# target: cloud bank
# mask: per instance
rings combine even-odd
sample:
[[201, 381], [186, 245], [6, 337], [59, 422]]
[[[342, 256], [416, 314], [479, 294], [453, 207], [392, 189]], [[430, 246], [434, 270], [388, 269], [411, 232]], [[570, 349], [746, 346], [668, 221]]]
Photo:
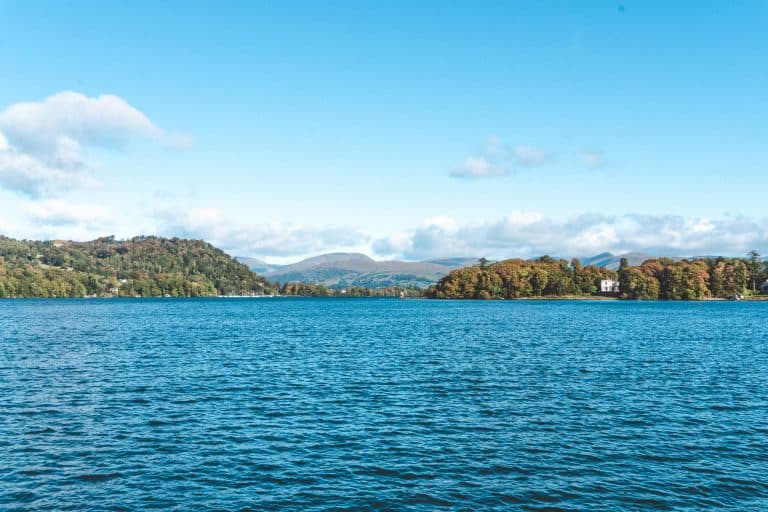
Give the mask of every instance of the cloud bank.
[[750, 248], [768, 254], [768, 220], [739, 216], [728, 216], [710, 219], [675, 215], [645, 215], [641, 214], [607, 215], [586, 213], [565, 219], [554, 219], [537, 212], [513, 212], [502, 217], [477, 223], [463, 223], [449, 216], [440, 216], [427, 219], [418, 226], [379, 236], [352, 226], [295, 225], [278, 222], [250, 222], [227, 215], [217, 208], [198, 208], [150, 212], [132, 226], [143, 226], [139, 232], [128, 231], [106, 208], [95, 205], [71, 203], [59, 200], [27, 201], [22, 210], [26, 216], [24, 236], [63, 238], [81, 240], [112, 234], [125, 235], [154, 234], [206, 240], [233, 255], [288, 261], [327, 252], [344, 251], [362, 252], [383, 259], [421, 260], [452, 256], [485, 257], [499, 259], [515, 257], [530, 258], [547, 254], [558, 257], [574, 257], [589, 256], [604, 252], [620, 253], [635, 252], [673, 256], [697, 256], [708, 255], [743, 256]]
[[674, 256], [717, 255], [742, 255], [751, 249], [768, 250], [768, 219], [757, 220], [745, 217], [728, 217], [719, 219], [689, 218], [673, 215], [660, 216], [633, 214], [610, 216], [595, 214], [584, 214], [565, 220], [554, 220], [537, 213], [517, 212], [498, 219], [478, 224], [461, 224], [449, 217], [440, 217], [426, 221], [419, 227], [374, 240], [372, 247], [375, 253], [382, 256], [396, 256], [415, 260], [449, 256], [484, 256], [496, 258], [522, 257], [527, 258], [548, 254], [561, 257], [586, 256], [604, 252], [622, 253], [635, 251]]

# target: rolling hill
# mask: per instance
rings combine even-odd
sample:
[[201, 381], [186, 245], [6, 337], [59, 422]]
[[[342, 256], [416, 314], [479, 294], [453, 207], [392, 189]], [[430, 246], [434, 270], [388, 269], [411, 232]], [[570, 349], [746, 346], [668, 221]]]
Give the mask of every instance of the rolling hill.
[[[628, 262], [630, 266], [639, 266], [645, 261], [659, 258], [665, 256], [657, 255], [652, 255], [647, 253], [633, 252], [625, 253], [617, 255], [609, 252], [605, 252], [591, 257], [581, 258], [580, 260], [583, 266], [593, 265], [599, 267], [604, 267], [611, 270], [615, 270], [619, 268], [620, 262], [622, 258], [627, 258]], [[667, 257], [672, 260], [677, 261], [683, 259], [678, 257]], [[708, 256], [697, 257], [694, 258], [707, 258]]]
[[127, 240], [117, 240], [113, 237], [105, 237], [86, 242], [17, 240], [0, 236], [0, 297], [65, 297], [104, 296], [151, 297], [156, 296], [189, 297], [227, 295], [257, 295], [274, 293], [273, 285], [219, 249], [204, 241], [148, 236], [137, 237]]

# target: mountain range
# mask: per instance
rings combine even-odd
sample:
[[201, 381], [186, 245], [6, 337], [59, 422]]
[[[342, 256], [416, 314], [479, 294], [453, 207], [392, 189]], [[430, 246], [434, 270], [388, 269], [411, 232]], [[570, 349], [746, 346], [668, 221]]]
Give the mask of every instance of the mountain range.
[[274, 265], [255, 258], [237, 257], [238, 261], [245, 264], [253, 271], [272, 281], [285, 282], [297, 282], [321, 284], [335, 288], [358, 286], [377, 288], [392, 286], [399, 286], [425, 288], [431, 285], [454, 269], [475, 264], [477, 258], [447, 258], [415, 262], [397, 261], [377, 261], [363, 254], [355, 253], [330, 253], [306, 259], [296, 263], [287, 265]]
[[[322, 284], [334, 288], [342, 288], [356, 286], [375, 288], [391, 286], [400, 286], [424, 288], [430, 286], [455, 269], [476, 264], [479, 259], [470, 257], [443, 258], [413, 262], [391, 260], [387, 261], [378, 261], [359, 253], [330, 253], [309, 258], [293, 264], [283, 265], [270, 264], [256, 258], [240, 257], [235, 258], [253, 271], [272, 281]], [[593, 265], [614, 270], [618, 268], [621, 258], [627, 258], [631, 266], [636, 266], [647, 260], [657, 257], [649, 254], [636, 252], [617, 255], [608, 252], [580, 259], [584, 266]]]
[[[593, 265], [599, 267], [604, 267], [613, 270], [618, 270], [622, 258], [626, 258], [628, 261], [630, 266], [639, 266], [645, 261], [659, 257], [647, 253], [633, 252], [616, 255], [610, 252], [606, 252], [594, 256], [581, 258], [580, 259], [583, 266]], [[676, 259], [680, 258], [672, 258]]]

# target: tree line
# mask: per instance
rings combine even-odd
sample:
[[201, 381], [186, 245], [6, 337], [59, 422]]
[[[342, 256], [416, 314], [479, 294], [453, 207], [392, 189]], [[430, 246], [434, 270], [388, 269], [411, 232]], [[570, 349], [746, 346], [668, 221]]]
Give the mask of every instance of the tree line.
[[372, 288], [357, 286], [353, 286], [346, 288], [331, 288], [323, 284], [303, 283], [290, 282], [282, 285], [279, 290], [280, 295], [289, 296], [324, 297], [388, 297], [417, 298], [423, 296], [423, 290], [413, 287], [392, 286], [377, 288]]
[[533, 260], [511, 259], [491, 264], [483, 257], [477, 265], [454, 270], [427, 290], [395, 286], [372, 288], [356, 286], [340, 289], [309, 283], [273, 283], [254, 273], [246, 266], [212, 245], [200, 240], [154, 237], [136, 237], [126, 240], [104, 237], [88, 242], [42, 241], [15, 240], [0, 235], [0, 297], [81, 297], [86, 296], [149, 297], [201, 297], [225, 295], [271, 295], [329, 297], [420, 297], [459, 299], [508, 299], [530, 297], [594, 296], [599, 293], [601, 280], [619, 280], [619, 299], [683, 299], [730, 298], [737, 294], [756, 294], [768, 277], [768, 265], [755, 250], [745, 258], [651, 259], [632, 267], [625, 258], [621, 260], [618, 270], [581, 264], [579, 260], [559, 260], [546, 256]]
[[711, 298], [732, 298], [738, 294], [745, 295], [758, 293], [760, 285], [768, 278], [768, 266], [756, 255], [749, 258], [708, 258], [676, 261], [666, 258], [648, 260], [636, 267], [631, 267], [625, 259], [621, 260], [618, 275], [621, 297], [629, 299], [696, 300]]

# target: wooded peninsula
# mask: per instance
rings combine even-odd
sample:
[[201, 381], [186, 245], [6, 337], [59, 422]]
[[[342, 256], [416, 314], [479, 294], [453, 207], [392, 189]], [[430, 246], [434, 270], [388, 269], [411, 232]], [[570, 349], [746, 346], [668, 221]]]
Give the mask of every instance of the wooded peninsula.
[[748, 258], [705, 258], [690, 260], [674, 260], [670, 258], [650, 259], [632, 268], [624, 258], [616, 271], [594, 266], [583, 267], [578, 260], [556, 260], [546, 256], [533, 260], [511, 259], [488, 265], [484, 264], [455, 270], [425, 292], [428, 297], [458, 299], [509, 299], [535, 297], [594, 296], [599, 294], [601, 281], [606, 280], [617, 281], [619, 291], [603, 295], [626, 299], [661, 300], [699, 300], [715, 298], [729, 299], [738, 296], [757, 295], [768, 275], [768, 267], [755, 252]]

